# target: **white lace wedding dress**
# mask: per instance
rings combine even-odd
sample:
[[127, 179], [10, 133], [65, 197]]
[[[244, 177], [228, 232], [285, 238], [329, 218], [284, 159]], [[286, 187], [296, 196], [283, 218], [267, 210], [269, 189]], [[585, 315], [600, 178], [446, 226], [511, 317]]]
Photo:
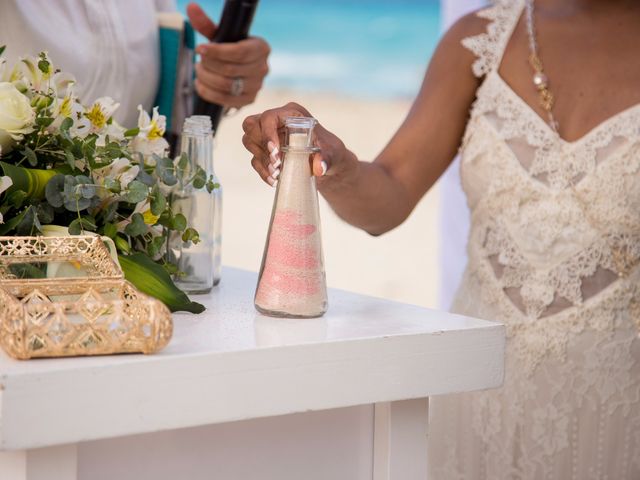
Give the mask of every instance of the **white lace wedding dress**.
[[485, 79], [478, 91], [461, 150], [461, 178], [471, 211], [471, 231], [468, 243], [469, 262], [453, 308], [457, 313], [504, 322], [507, 330], [506, 375], [502, 389], [434, 398], [431, 403], [430, 480], [518, 479], [589, 480], [640, 480], [640, 213], [640, 103], [612, 117], [573, 143], [558, 138], [546, 123], [499, 76], [498, 69], [504, 49], [523, 11], [523, 1], [502, 1], [478, 14], [490, 20], [487, 32], [462, 42], [478, 56], [472, 70]]

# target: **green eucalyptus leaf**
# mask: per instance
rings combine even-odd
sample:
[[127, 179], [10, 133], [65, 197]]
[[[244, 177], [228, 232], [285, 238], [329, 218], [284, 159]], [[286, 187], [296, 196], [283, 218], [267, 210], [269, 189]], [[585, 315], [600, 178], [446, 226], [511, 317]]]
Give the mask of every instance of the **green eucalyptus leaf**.
[[193, 187], [197, 189], [200, 189], [204, 187], [207, 181], [207, 179], [206, 172], [199, 166], [197, 166], [196, 172], [192, 181]]
[[153, 240], [149, 243], [147, 248], [147, 252], [150, 256], [154, 257], [159, 254], [165, 242], [165, 238], [163, 234], [162, 236], [157, 236], [153, 238]]
[[82, 198], [89, 199], [93, 198], [96, 194], [96, 187], [90, 178], [84, 175], [79, 175], [75, 177], [76, 181], [76, 188], [78, 192]]
[[59, 129], [62, 132], [68, 132], [71, 127], [72, 127], [74, 122], [72, 118], [68, 117], [66, 117], [61, 123]]
[[[84, 176], [77, 177], [70, 175], [66, 175], [64, 179], [64, 187], [62, 195], [63, 195], [64, 205], [67, 210], [74, 212], [79, 212], [88, 208], [91, 204], [91, 200], [83, 196], [81, 188], [79, 188], [79, 183], [78, 178], [82, 178]], [[88, 177], [84, 177], [86, 180]]]
[[95, 224], [95, 220], [88, 216], [83, 216], [72, 221], [68, 228], [70, 235], [78, 235], [83, 234], [84, 231], [95, 231], [97, 227]]
[[163, 267], [169, 275], [176, 275], [178, 272], [178, 266], [172, 263], [165, 263], [162, 265]]
[[88, 215], [86, 215], [80, 218], [77, 218], [69, 224], [69, 233], [72, 235], [82, 235], [86, 231], [95, 232], [97, 228], [95, 219]]
[[171, 228], [174, 230], [181, 232], [185, 230], [187, 226], [187, 222], [185, 217], [183, 214], [179, 213], [172, 218], [171, 224]]
[[173, 163], [171, 159], [167, 157], [161, 157], [157, 155], [153, 155], [156, 161], [156, 174], [162, 181], [164, 183], [169, 186], [172, 186], [176, 184], [178, 180], [175, 174], [175, 169]]
[[28, 163], [32, 166], [36, 166], [38, 162], [37, 156], [33, 150], [27, 146], [24, 146], [23, 153], [24, 157], [27, 159]]
[[38, 66], [39, 70], [43, 73], [48, 74], [51, 66], [49, 61], [43, 58], [41, 58], [38, 62]]
[[105, 181], [104, 185], [106, 189], [113, 193], [117, 194], [121, 192], [121, 185], [120, 181], [114, 178], [106, 178]]
[[143, 215], [139, 213], [134, 213], [131, 218], [131, 222], [125, 227], [124, 233], [132, 237], [143, 235], [147, 232], [148, 228], [144, 221]]
[[189, 158], [187, 154], [183, 152], [180, 156], [177, 165], [177, 169], [176, 174], [181, 181], [186, 177], [189, 165]]
[[73, 170], [77, 169], [76, 168], [76, 163], [75, 158], [71, 150], [66, 150], [64, 151], [66, 162], [70, 167]]
[[136, 175], [136, 180], [137, 180], [146, 185], [150, 187], [156, 184], [157, 183], [156, 179], [144, 170], [144, 168], [140, 168], [140, 169], [137, 176]]
[[45, 202], [40, 202], [36, 207], [36, 211], [39, 221], [43, 224], [49, 224], [53, 223], [54, 217], [54, 212], [53, 207], [49, 204]]
[[113, 201], [110, 203], [99, 212], [99, 216], [104, 223], [111, 222], [115, 219], [119, 204], [118, 202]]
[[148, 195], [148, 186], [141, 182], [137, 180], [132, 180], [128, 185], [126, 193], [124, 196], [124, 200], [130, 203], [138, 203], [146, 199]]
[[211, 175], [207, 181], [206, 188], [208, 192], [209, 193], [210, 193], [214, 190], [220, 188], [220, 184], [215, 182], [213, 175]]
[[193, 228], [190, 227], [186, 229], [182, 235], [182, 240], [185, 242], [192, 242], [195, 244], [199, 243], [200, 241], [199, 233]]
[[151, 211], [153, 215], [159, 216], [165, 210], [167, 202], [164, 196], [157, 185], [152, 189], [151, 204]]
[[57, 174], [49, 180], [45, 188], [45, 197], [48, 203], [54, 207], [59, 207], [63, 206], [64, 202], [63, 194], [65, 182], [65, 176], [61, 174]]
[[157, 224], [159, 224], [165, 227], [170, 228], [171, 228], [172, 222], [172, 218], [173, 218], [170, 211], [166, 210], [164, 210], [160, 215], [159, 220], [158, 218]]
[[68, 228], [68, 230], [69, 234], [74, 235], [80, 235], [82, 232], [81, 220], [79, 219], [74, 219], [70, 224]]
[[41, 228], [41, 225], [38, 218], [35, 206], [29, 206], [26, 210], [24, 215], [20, 222], [16, 226], [16, 234], [23, 236], [32, 236], [40, 232]]

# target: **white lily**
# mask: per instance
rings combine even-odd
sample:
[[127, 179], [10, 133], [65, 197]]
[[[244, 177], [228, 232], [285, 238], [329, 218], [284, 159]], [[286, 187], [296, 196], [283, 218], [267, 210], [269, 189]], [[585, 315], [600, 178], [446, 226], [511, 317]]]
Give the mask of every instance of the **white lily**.
[[138, 125], [139, 132], [134, 138], [131, 143], [132, 150], [143, 155], [148, 163], [153, 164], [152, 157], [153, 154], [164, 155], [169, 146], [164, 137], [166, 126], [166, 117], [159, 114], [157, 107], [154, 107], [151, 118], [140, 104], [138, 107], [139, 112]]
[[102, 133], [107, 126], [114, 112], [116, 111], [120, 104], [115, 102], [111, 97], [100, 97], [90, 107], [86, 109], [82, 117], [76, 122], [79, 132], [85, 135], [91, 133]]
[[70, 130], [71, 136], [78, 136], [75, 126], [79, 118], [81, 118], [84, 112], [84, 108], [81, 104], [73, 89], [73, 84], [71, 84], [66, 87], [66, 93], [63, 97], [56, 99], [53, 108], [52, 114], [55, 120], [48, 129], [53, 132], [57, 131], [65, 118], [71, 118], [74, 122]]
[[[140, 170], [140, 167], [136, 165], [132, 165], [129, 159], [123, 157], [115, 160], [108, 166], [96, 169], [92, 172], [93, 179], [97, 185], [104, 186], [107, 179], [118, 180], [122, 189], [126, 189], [130, 182], [136, 178]], [[103, 188], [98, 188], [98, 196], [101, 198], [105, 198], [112, 195]]]
[[69, 93], [69, 89], [73, 87], [76, 83], [76, 79], [72, 74], [65, 72], [56, 72], [52, 78], [51, 87], [56, 94], [56, 98], [61, 98], [65, 97]]
[[98, 135], [96, 143], [97, 146], [105, 146], [107, 142], [107, 136], [109, 139], [109, 141], [121, 141], [125, 139], [124, 133], [127, 130], [115, 121], [113, 119], [110, 124], [109, 122], [102, 133]]
[[124, 231], [124, 228], [132, 221], [131, 219], [134, 214], [138, 213], [142, 214], [145, 223], [148, 227], [148, 232], [155, 236], [162, 234], [162, 226], [154, 225], [157, 221], [159, 217], [155, 215], [151, 212], [150, 200], [146, 199], [138, 203], [129, 217], [115, 224], [118, 231]]
[[36, 90], [41, 90], [43, 82], [50, 79], [53, 74], [53, 68], [49, 59], [45, 52], [43, 60], [49, 62], [49, 69], [48, 67], [44, 73], [38, 66], [40, 59], [29, 56], [22, 57], [19, 64], [25, 78], [30, 84], [31, 87]]

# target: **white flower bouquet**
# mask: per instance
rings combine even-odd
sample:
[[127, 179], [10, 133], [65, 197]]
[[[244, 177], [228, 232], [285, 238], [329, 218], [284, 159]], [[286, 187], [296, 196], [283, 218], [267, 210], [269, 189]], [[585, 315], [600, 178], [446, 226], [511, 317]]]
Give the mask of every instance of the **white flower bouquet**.
[[72, 76], [55, 68], [45, 52], [35, 58], [25, 57], [12, 67], [1, 57], [5, 47], [0, 47], [0, 235], [96, 234], [112, 238], [126, 278], [142, 291], [162, 300], [173, 310], [203, 311], [203, 306], [189, 300], [172, 282], [171, 275], [179, 275], [168, 251], [168, 237], [179, 235], [186, 242], [198, 242], [198, 232], [189, 226], [185, 217], [172, 211], [169, 193], [174, 186], [191, 184], [194, 188], [212, 190], [217, 187], [201, 168], [191, 169], [185, 155], [173, 159], [168, 157], [168, 144], [164, 138], [166, 120], [155, 107], [151, 116], [140, 107], [138, 126], [125, 128], [112, 119], [118, 104], [109, 97], [100, 98], [85, 106], [74, 92], [75, 81]]

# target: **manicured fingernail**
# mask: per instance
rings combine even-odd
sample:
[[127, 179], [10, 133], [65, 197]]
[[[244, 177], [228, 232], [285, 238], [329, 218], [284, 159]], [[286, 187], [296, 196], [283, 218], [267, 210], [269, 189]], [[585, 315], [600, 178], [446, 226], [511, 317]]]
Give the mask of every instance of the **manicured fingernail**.
[[279, 159], [279, 150], [275, 143], [271, 141], [269, 141], [267, 145], [270, 153], [271, 161], [272, 163], [276, 163]]
[[328, 167], [326, 162], [325, 161], [321, 161], [322, 174], [320, 175], [324, 176], [327, 173]]
[[269, 164], [268, 167], [269, 172], [273, 178], [277, 178], [277, 175], [274, 175], [276, 171], [279, 175], [279, 170], [275, 164]]
[[276, 170], [277, 169], [281, 166], [282, 163], [281, 160], [277, 160], [274, 164], [273, 162], [273, 166]]
[[266, 178], [267, 182], [270, 186], [275, 187], [276, 183], [276, 180], [270, 176]]
[[276, 180], [277, 180], [278, 176], [279, 178], [280, 170], [278, 169], [276, 169], [272, 174], [271, 176]]

